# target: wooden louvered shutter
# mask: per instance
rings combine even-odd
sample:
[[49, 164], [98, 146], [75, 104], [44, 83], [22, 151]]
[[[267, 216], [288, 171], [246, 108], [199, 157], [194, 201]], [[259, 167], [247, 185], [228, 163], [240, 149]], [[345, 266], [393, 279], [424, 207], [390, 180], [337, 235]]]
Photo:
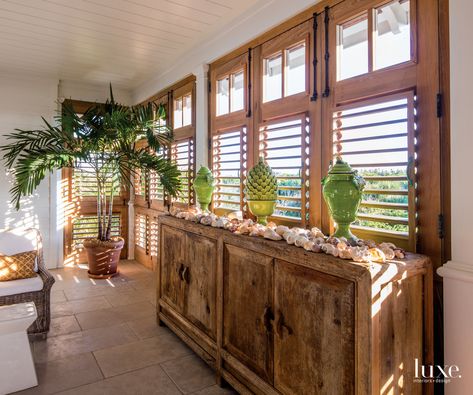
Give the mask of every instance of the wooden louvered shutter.
[[195, 175], [195, 165], [194, 142], [194, 138], [187, 138], [174, 142], [171, 146], [171, 160], [175, 162], [180, 172], [181, 190], [181, 194], [173, 199], [173, 203], [186, 206], [190, 206], [194, 204], [194, 197], [193, 182]]
[[259, 154], [271, 166], [277, 177], [278, 183], [278, 200], [274, 217], [282, 223], [307, 225], [309, 217], [309, 198], [308, 194], [309, 178], [309, 132], [308, 117], [303, 115], [285, 118], [261, 124], [259, 135]]
[[212, 139], [212, 169], [216, 184], [213, 197], [213, 208], [215, 212], [223, 214], [230, 211], [244, 211], [244, 181], [246, 177], [247, 135], [246, 127], [235, 130], [230, 130], [214, 135]]
[[333, 151], [334, 158], [339, 157], [348, 162], [364, 177], [367, 182], [357, 220], [352, 229], [361, 237], [369, 239], [376, 238], [391, 242], [411, 250], [415, 250], [416, 230], [416, 161], [415, 110], [414, 93], [408, 92], [402, 94], [388, 96], [371, 101], [362, 101], [338, 108], [333, 115], [334, 122]]

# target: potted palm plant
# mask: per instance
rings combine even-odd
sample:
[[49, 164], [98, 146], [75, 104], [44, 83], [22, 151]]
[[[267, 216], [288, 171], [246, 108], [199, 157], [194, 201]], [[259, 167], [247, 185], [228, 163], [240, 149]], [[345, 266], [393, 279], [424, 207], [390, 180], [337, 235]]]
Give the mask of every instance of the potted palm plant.
[[[130, 107], [119, 104], [114, 99], [112, 89], [110, 85], [110, 98], [103, 104], [94, 104], [82, 115], [77, 114], [70, 105], [63, 105], [62, 111], [56, 118], [57, 126], [49, 124], [43, 117], [44, 127], [38, 130], [18, 130], [6, 136], [8, 143], [0, 147], [3, 152], [6, 166], [14, 175], [13, 185], [10, 191], [13, 205], [19, 210], [22, 197], [31, 195], [49, 172], [65, 168], [78, 168], [79, 164], [86, 165], [91, 169], [96, 182], [98, 231], [96, 237], [85, 240], [83, 244], [87, 254], [89, 266], [89, 276], [96, 278], [107, 278], [116, 274], [120, 252], [124, 245], [124, 238], [111, 236], [114, 193], [121, 188], [132, 188], [132, 177], [139, 170], [144, 173], [152, 171], [157, 175], [166, 193], [170, 196], [175, 196], [180, 192], [179, 171], [175, 164], [158, 152], [172, 141], [172, 131], [160, 121], [166, 116], [163, 106], [157, 107], [152, 103]], [[137, 142], [144, 140], [146, 144], [137, 146]]]

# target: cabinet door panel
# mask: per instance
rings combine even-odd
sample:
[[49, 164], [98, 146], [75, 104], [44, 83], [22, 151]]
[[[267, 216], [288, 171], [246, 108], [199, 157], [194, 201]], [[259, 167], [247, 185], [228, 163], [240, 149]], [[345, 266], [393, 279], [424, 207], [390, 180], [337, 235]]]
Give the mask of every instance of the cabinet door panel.
[[213, 339], [216, 339], [216, 278], [217, 256], [217, 244], [216, 240], [190, 233], [187, 234], [186, 250], [187, 256], [186, 263], [189, 273], [184, 276], [187, 282], [185, 308], [185, 316], [195, 325]]
[[162, 298], [180, 313], [182, 313], [184, 308], [185, 286], [185, 282], [181, 279], [181, 274], [185, 259], [185, 253], [186, 235], [183, 231], [163, 225], [161, 237], [162, 242], [161, 272], [161, 286]]
[[354, 313], [355, 285], [350, 281], [282, 261], [276, 260], [274, 276], [275, 297], [274, 376], [275, 387], [284, 394], [341, 394], [348, 395], [354, 393], [355, 364]]
[[272, 332], [268, 329], [271, 324], [272, 288], [272, 273], [273, 259], [261, 254], [230, 245], [225, 246], [223, 266], [224, 276], [223, 286], [224, 290], [224, 301], [223, 314], [224, 318], [223, 339], [223, 347], [235, 357], [268, 382], [272, 382]]

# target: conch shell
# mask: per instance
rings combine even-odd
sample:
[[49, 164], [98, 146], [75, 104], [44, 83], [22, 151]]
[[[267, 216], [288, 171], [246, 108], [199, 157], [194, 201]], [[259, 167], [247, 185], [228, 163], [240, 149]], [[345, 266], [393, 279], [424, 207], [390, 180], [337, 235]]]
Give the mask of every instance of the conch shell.
[[289, 227], [282, 225], [278, 225], [280, 226], [277, 226], [275, 230], [279, 235], [283, 236], [285, 232], [289, 231]]
[[280, 236], [277, 232], [270, 228], [268, 228], [264, 231], [263, 236], [264, 238], [272, 240], [282, 240], [282, 236]]

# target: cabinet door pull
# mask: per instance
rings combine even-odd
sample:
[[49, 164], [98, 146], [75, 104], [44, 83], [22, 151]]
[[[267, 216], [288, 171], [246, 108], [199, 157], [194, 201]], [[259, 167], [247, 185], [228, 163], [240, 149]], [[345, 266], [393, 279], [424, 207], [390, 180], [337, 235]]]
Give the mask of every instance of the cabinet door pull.
[[181, 276], [184, 282], [185, 281], [188, 285], [190, 281], [189, 272], [189, 268], [188, 266], [184, 266], [182, 273], [182, 276]]
[[181, 264], [178, 270], [178, 276], [180, 277], [181, 281], [184, 281], [183, 273], [185, 266], [182, 264]]
[[293, 331], [291, 327], [287, 325], [286, 325], [283, 313], [279, 311], [279, 316], [278, 321], [276, 327], [277, 333], [280, 338], [283, 338], [284, 336], [284, 332], [287, 332], [287, 335], [292, 335], [293, 333]]
[[265, 329], [267, 333], [271, 333], [273, 331], [273, 327], [274, 315], [272, 311], [270, 306], [266, 306], [264, 311], [263, 318], [263, 324]]

